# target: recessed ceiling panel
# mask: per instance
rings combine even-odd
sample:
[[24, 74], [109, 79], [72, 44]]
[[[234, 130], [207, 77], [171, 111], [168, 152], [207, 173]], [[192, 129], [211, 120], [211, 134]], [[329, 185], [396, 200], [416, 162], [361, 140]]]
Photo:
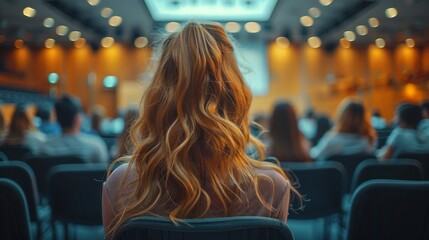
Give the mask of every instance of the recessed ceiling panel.
[[268, 21], [276, 5], [278, 0], [144, 0], [152, 16], [155, 21], [175, 21], [198, 20], [227, 21]]

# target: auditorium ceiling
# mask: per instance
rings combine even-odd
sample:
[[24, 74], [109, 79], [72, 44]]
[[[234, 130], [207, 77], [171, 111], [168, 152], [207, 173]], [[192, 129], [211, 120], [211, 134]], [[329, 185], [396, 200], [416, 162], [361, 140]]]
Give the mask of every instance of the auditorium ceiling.
[[342, 37], [356, 45], [367, 45], [373, 43], [378, 38], [382, 38], [391, 45], [402, 43], [411, 37], [416, 45], [422, 45], [429, 42], [429, 0], [30, 0], [0, 0], [0, 46], [12, 46], [17, 39], [21, 39], [27, 44], [33, 46], [43, 46], [47, 39], [53, 39], [56, 44], [71, 45], [83, 39], [95, 48], [99, 48], [103, 38], [110, 37], [117, 42], [136, 44], [136, 39], [140, 39], [140, 46], [150, 44], [158, 35], [175, 29], [188, 20], [211, 20], [223, 24], [236, 39], [271, 41], [282, 36], [293, 42], [299, 43], [306, 42], [308, 38], [316, 36], [321, 39], [323, 48], [334, 48]]

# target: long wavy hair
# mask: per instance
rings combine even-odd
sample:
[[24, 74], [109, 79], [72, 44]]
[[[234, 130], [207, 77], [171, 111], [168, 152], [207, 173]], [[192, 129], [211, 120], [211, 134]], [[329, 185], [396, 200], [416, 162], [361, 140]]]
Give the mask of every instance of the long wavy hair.
[[275, 105], [270, 121], [270, 129], [269, 133], [271, 138], [270, 154], [281, 161], [288, 162], [311, 162], [312, 160], [308, 152], [304, 145], [305, 139], [298, 127], [297, 115], [293, 107], [289, 102], [283, 101], [278, 101]]
[[376, 137], [376, 132], [370, 123], [370, 117], [368, 112], [366, 111], [363, 103], [357, 100], [351, 98], [347, 98], [342, 101], [339, 107], [337, 113], [337, 121], [334, 131], [342, 133], [347, 133], [358, 134], [367, 137], [370, 143], [374, 144]]
[[[248, 113], [252, 97], [245, 83], [233, 53], [233, 47], [223, 28], [215, 24], [190, 22], [181, 30], [168, 36], [163, 42], [153, 78], [142, 100], [139, 116], [132, 128], [132, 137], [134, 148], [126, 174], [134, 167], [137, 173], [136, 188], [131, 194], [120, 194], [127, 205], [118, 210], [118, 213], [107, 227], [107, 236], [113, 236], [121, 225], [127, 220], [135, 216], [153, 215], [154, 209], [160, 206], [168, 212], [168, 218], [175, 222], [181, 219], [204, 217], [212, 206], [214, 198], [219, 201], [226, 217], [231, 215], [233, 205], [246, 202], [244, 192], [254, 189], [261, 204], [268, 209], [274, 210], [271, 202], [267, 202], [260, 193], [258, 177], [253, 168], [273, 169], [288, 179], [281, 168], [270, 163], [250, 159], [245, 152], [247, 144], [252, 143], [257, 149], [261, 161], [265, 154], [264, 146], [249, 134]], [[127, 183], [123, 180], [121, 189], [125, 188]]]
[[27, 110], [25, 106], [17, 106], [12, 116], [12, 118], [9, 127], [8, 132], [4, 140], [4, 144], [16, 145], [17, 144], [23, 144], [26, 133], [35, 129], [35, 128], [27, 112]]

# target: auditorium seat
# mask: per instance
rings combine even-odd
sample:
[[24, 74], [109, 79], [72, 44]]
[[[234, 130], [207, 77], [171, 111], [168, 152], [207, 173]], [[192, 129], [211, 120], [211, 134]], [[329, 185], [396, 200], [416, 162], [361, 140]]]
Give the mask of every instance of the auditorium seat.
[[55, 166], [48, 172], [49, 194], [49, 201], [52, 211], [52, 223], [54, 237], [56, 237], [56, 230], [55, 226], [57, 221], [65, 225], [65, 237], [68, 238], [69, 224], [82, 225], [102, 225], [101, 205], [102, 185], [106, 176], [107, 166], [104, 164], [64, 164]]
[[5, 178], [0, 178], [0, 223], [0, 238], [5, 240], [26, 239], [32, 239], [31, 231], [30, 226], [30, 220], [26, 198], [20, 186], [15, 182], [9, 179]]
[[0, 162], [3, 161], [8, 161], [8, 157], [6, 156], [7, 155], [2, 152], [0, 152]]
[[282, 162], [282, 167], [289, 176], [291, 176], [291, 181], [298, 181], [298, 183], [295, 182], [297, 189], [305, 199], [303, 210], [289, 211], [289, 219], [306, 220], [315, 220], [319, 218], [324, 218], [324, 238], [329, 240], [331, 221], [331, 216], [337, 216], [341, 225], [342, 203], [342, 199], [344, 192], [346, 180], [345, 169], [341, 164], [334, 162], [297, 163], [286, 163]]
[[395, 156], [394, 154], [393, 158], [397, 158], [412, 159], [416, 160], [420, 162], [423, 168], [424, 172], [424, 178], [425, 180], [429, 180], [429, 152], [427, 153], [401, 153]]
[[408, 239], [429, 239], [429, 181], [384, 180], [370, 180], [359, 186], [353, 195], [352, 200], [351, 210], [348, 223], [348, 240], [372, 240], [387, 239], [391, 240]]
[[10, 161], [11, 160], [17, 160], [24, 161], [25, 159], [33, 154], [30, 148], [27, 147], [22, 145], [0, 145], [0, 151], [4, 153]]
[[176, 224], [166, 218], [148, 217], [138, 217], [130, 220], [123, 224], [114, 238], [114, 240], [138, 240], [142, 239], [149, 240], [176, 240], [180, 239], [195, 240], [288, 240], [294, 239], [293, 234], [285, 223], [277, 219], [262, 217], [242, 216], [238, 217], [212, 218], [198, 219], [186, 219]]

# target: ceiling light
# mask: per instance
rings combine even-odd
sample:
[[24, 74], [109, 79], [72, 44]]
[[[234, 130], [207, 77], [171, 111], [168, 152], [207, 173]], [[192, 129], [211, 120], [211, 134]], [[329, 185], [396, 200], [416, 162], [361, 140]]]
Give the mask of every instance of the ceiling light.
[[50, 28], [54, 26], [55, 22], [56, 21], [52, 18], [46, 18], [43, 22], [43, 24], [45, 27]]
[[68, 27], [63, 25], [59, 25], [58, 27], [57, 25], [56, 32], [57, 34], [61, 36], [65, 36], [68, 32]]
[[276, 39], [276, 43], [279, 47], [284, 48], [288, 48], [290, 45], [290, 40], [289, 42], [288, 38], [284, 37], [279, 37], [277, 38]]
[[85, 46], [86, 42], [86, 39], [82, 38], [77, 39], [74, 43], [74, 46], [77, 48], [81, 48]]
[[345, 31], [344, 33], [344, 37], [349, 41], [351, 42], [355, 40], [356, 38], [356, 36], [354, 32], [352, 31]]
[[229, 22], [225, 24], [225, 30], [228, 32], [232, 33], [236, 33], [240, 31], [241, 29], [241, 27], [239, 23], [235, 22]]
[[51, 48], [55, 46], [55, 40], [53, 38], [50, 38], [46, 39], [44, 44], [46, 48]]
[[171, 32], [175, 32], [177, 31], [181, 28], [181, 24], [177, 22], [170, 22], [166, 24], [165, 27], [166, 30], [171, 33]]
[[414, 39], [410, 38], [407, 38], [405, 41], [406, 46], [410, 48], [413, 48], [415, 46], [415, 42]]
[[326, 6], [330, 5], [333, 1], [334, 0], [319, 0], [320, 4], [324, 6]]
[[0, 43], [2, 43], [6, 41], [6, 37], [4, 35], [0, 35]]
[[315, 36], [308, 38], [307, 43], [308, 41], [309, 46], [313, 48], [318, 48], [320, 47], [322, 43], [320, 38]]
[[100, 12], [101, 16], [105, 18], [107, 18], [111, 16], [113, 12], [114, 11], [110, 8], [107, 7], [103, 8]]
[[307, 16], [302, 16], [300, 19], [301, 24], [306, 27], [309, 27], [313, 25], [314, 23], [313, 19], [311, 17]]
[[114, 42], [115, 44], [115, 39], [112, 37], [104, 37], [101, 41], [101, 46], [105, 48], [109, 48], [109, 47], [113, 46]]
[[79, 31], [74, 31], [70, 32], [69, 36], [69, 40], [71, 41], [75, 41], [79, 39], [81, 36], [81, 32]]
[[340, 46], [344, 48], [350, 48], [351, 46], [351, 42], [349, 41], [345, 38], [341, 38], [339, 42], [340, 42]]
[[34, 17], [36, 14], [36, 10], [33, 8], [29, 7], [25, 7], [23, 10], [23, 15], [27, 17]]
[[377, 18], [373, 17], [368, 20], [369, 25], [373, 28], [375, 28], [379, 26], [379, 20]]
[[384, 48], [386, 45], [386, 43], [384, 39], [382, 38], [377, 38], [375, 41], [376, 46], [379, 48]]
[[134, 42], [135, 47], [138, 48], [145, 48], [143, 47], [147, 46], [148, 42], [148, 39], [146, 37], [142, 36], [138, 37], [137, 37]]
[[92, 5], [90, 6], [95, 6], [99, 4], [100, 0], [87, 0], [88, 4]]
[[398, 14], [398, 13], [397, 9], [392, 7], [393, 8], [389, 8], [385, 10], [385, 13], [386, 17], [391, 18], [393, 18], [397, 16]]
[[368, 28], [364, 25], [360, 25], [356, 27], [356, 30], [357, 34], [361, 35], [362, 36], [367, 35], [368, 33]]
[[313, 7], [308, 10], [309, 14], [315, 18], [316, 18], [320, 17], [321, 13], [321, 12], [318, 8], [314, 7]]
[[115, 27], [119, 26], [122, 22], [122, 17], [118, 16], [112, 16], [111, 18], [110, 16], [109, 22], [108, 20], [109, 25]]
[[17, 48], [22, 48], [24, 45], [24, 41], [20, 39], [18, 39], [14, 42], [14, 46]]
[[261, 28], [261, 25], [259, 23], [255, 22], [247, 22], [244, 26], [245, 30], [250, 33], [256, 33], [260, 32]]

